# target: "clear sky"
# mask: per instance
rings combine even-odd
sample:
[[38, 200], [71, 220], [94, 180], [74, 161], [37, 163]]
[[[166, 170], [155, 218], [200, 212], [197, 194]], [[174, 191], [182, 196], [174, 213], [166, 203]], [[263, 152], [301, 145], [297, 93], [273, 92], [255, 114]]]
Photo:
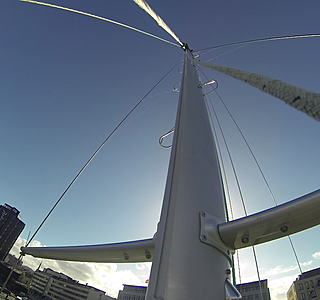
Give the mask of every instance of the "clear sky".
[[[37, 5], [12, 0], [0, 2], [0, 201], [17, 207], [26, 226], [20, 238], [26, 239], [30, 230], [33, 234], [39, 224], [84, 164], [102, 142], [127, 113], [151, 88], [160, 78], [182, 59], [184, 53], [179, 48], [115, 25], [77, 14]], [[69, 191], [36, 237], [36, 244], [50, 246], [108, 243], [149, 238], [155, 233], [160, 211], [170, 151], [159, 146], [158, 138], [173, 127], [178, 96], [171, 88], [182, 79], [177, 66], [113, 136]], [[278, 100], [240, 82], [213, 71], [204, 71], [209, 79], [216, 79], [219, 84], [218, 91], [240, 126], [258, 160], [278, 203], [282, 203], [320, 188], [319, 149], [320, 123], [297, 111]], [[320, 2], [291, 0], [277, 1], [159, 1], [149, 0], [149, 4], [167, 23], [180, 39], [195, 50], [227, 43], [259, 38], [319, 32]], [[262, 43], [200, 52], [200, 59], [270, 76], [319, 93], [320, 38], [313, 38]], [[212, 100], [216, 107], [235, 163], [248, 212], [253, 213], [273, 206], [273, 202], [253, 160], [233, 124], [216, 96], [212, 93]], [[122, 283], [143, 284], [148, 277], [150, 265], [116, 265], [74, 264], [46, 261], [44, 265], [60, 270], [79, 280], [96, 285], [114, 296]], [[287, 238], [256, 247], [261, 276], [268, 279], [273, 299], [285, 300], [285, 293], [299, 271]], [[132, 1], [82, 0], [57, 0], [52, 3], [98, 15], [130, 25], [167, 39], [172, 40], [153, 20]], [[294, 235], [292, 239], [304, 271], [320, 266], [319, 227]], [[257, 280], [251, 249], [240, 251], [241, 281]], [[235, 218], [243, 216], [239, 195], [233, 186], [231, 193]], [[227, 164], [230, 184], [234, 186], [234, 180]], [[39, 263], [28, 259], [34, 266]]]

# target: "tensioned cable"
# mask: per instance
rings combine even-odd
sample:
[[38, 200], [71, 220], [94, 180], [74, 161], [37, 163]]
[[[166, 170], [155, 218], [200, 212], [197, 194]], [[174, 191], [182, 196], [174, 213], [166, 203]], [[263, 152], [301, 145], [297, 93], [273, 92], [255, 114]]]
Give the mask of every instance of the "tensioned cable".
[[236, 42], [209, 47], [197, 50], [195, 51], [201, 51], [213, 49], [217, 49], [226, 47], [238, 45], [255, 43], [269, 41], [283, 40], [288, 39], [307, 38], [316, 37], [320, 37], [320, 33], [315, 33], [317, 34], [309, 34], [295, 35], [283, 36], [267, 38], [256, 39], [238, 42]]
[[129, 112], [120, 122], [107, 137], [103, 142], [93, 154], [85, 164], [74, 178], [66, 189], [49, 212], [35, 232], [30, 239], [26, 246], [27, 247], [31, 242], [45, 222], [59, 203], [64, 196], [79, 177], [81, 174], [94, 158], [106, 143], [111, 137], [119, 128], [123, 123], [133, 112], [145, 99], [162, 81], [180, 62], [180, 61], [174, 65], [144, 96]]
[[[124, 122], [133, 112], [145, 99], [163, 80], [180, 62], [180, 61], [174, 65], [142, 98], [129, 112], [120, 122], [107, 137], [85, 164], [74, 178], [62, 194], [51, 209], [27, 243], [25, 247], [28, 247], [35, 237], [43, 225], [57, 206], [68, 191], [75, 182], [90, 163], [106, 143], [119, 128]], [[14, 268], [13, 267], [7, 278], [0, 289], [0, 292], [4, 289], [18, 263], [21, 259], [24, 254], [22, 253], [21, 253]]]
[[[232, 157], [230, 152], [229, 147], [227, 142], [218, 117], [213, 105], [211, 101], [210, 100], [211, 107], [215, 115], [218, 125], [220, 129], [221, 134], [225, 144], [228, 155], [233, 171], [236, 181], [240, 197], [245, 215], [246, 216], [248, 215], [247, 212], [240, 184], [237, 174]], [[256, 255], [255, 247], [253, 245], [252, 247], [253, 253], [259, 282], [260, 293], [261, 299], [263, 299], [262, 297], [261, 282], [260, 275], [257, 258]]]
[[[245, 137], [243, 133], [233, 116], [225, 103], [222, 99], [218, 92], [215, 89], [215, 92], [218, 97], [228, 113], [243, 139], [254, 160], [257, 167], [265, 183], [272, 198], [276, 207], [278, 204], [273, 193], [265, 175], [264, 174], [260, 165], [253, 151]], [[302, 276], [302, 270], [301, 265], [296, 252], [294, 245], [290, 236], [288, 234], [288, 238], [294, 255], [299, 269]]]
[[[214, 122], [213, 123], [213, 118], [211, 112], [208, 107], [208, 102], [210, 101], [206, 101], [207, 109], [208, 110], [211, 121], [215, 139], [217, 146], [218, 154], [220, 158], [222, 172], [227, 193], [227, 196], [229, 204], [231, 217], [232, 221], [234, 218], [234, 216], [232, 207], [230, 191], [227, 178], [224, 162], [218, 137], [215, 126], [213, 126]], [[240, 270], [239, 255], [239, 251], [236, 251], [239, 273], [239, 281], [241, 285], [241, 275]], [[233, 278], [233, 282], [235, 286], [236, 284], [235, 272], [234, 263], [234, 259], [232, 255], [232, 262]], [[229, 223], [229, 215], [226, 201], [225, 201], [227, 220]], [[206, 75], [202, 72], [200, 68], [199, 69], [204, 76], [209, 82], [209, 80]]]
[[59, 9], [64, 10], [94, 18], [98, 19], [118, 25], [135, 31], [146, 35], [162, 41], [175, 46], [180, 47], [180, 45], [167, 40], [154, 35], [149, 33], [133, 27], [116, 21], [99, 16], [81, 11], [57, 5], [39, 1], [31, 0], [21, 0], [19, 1], [26, 2], [41, 5]]
[[[211, 121], [215, 139], [217, 145], [218, 155], [220, 159], [221, 167], [223, 175], [224, 182], [226, 187], [228, 201], [229, 203], [231, 217], [232, 221], [234, 218], [232, 206], [231, 201], [231, 197], [228, 183], [227, 178], [224, 162], [221, 150], [220, 144], [218, 141], [218, 137], [215, 126], [213, 126], [214, 122], [213, 123], [213, 118], [211, 112], [208, 107], [208, 101], [205, 101], [209, 114]], [[232, 259], [233, 280], [234, 287], [236, 284], [235, 272], [234, 265], [234, 258], [232, 255], [231, 259]], [[229, 214], [229, 213], [226, 200], [224, 199], [226, 210], [226, 219], [228, 223], [230, 221]], [[240, 268], [239, 266], [239, 278], [241, 284], [241, 279]], [[237, 256], [238, 266], [239, 264], [239, 255], [237, 250]]]
[[[233, 49], [218, 55], [207, 60], [207, 61], [211, 61], [215, 59], [223, 56], [230, 53], [240, 49], [247, 46], [248, 45], [243, 44], [245, 45], [241, 45]], [[211, 49], [204, 53], [201, 53], [201, 57], [202, 56], [206, 55], [216, 49]]]

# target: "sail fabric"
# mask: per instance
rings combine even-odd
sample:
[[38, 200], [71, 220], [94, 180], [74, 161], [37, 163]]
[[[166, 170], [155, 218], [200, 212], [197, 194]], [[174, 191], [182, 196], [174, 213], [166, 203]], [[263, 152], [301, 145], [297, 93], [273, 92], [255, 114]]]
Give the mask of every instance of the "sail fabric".
[[152, 8], [143, 0], [133, 0], [137, 5], [148, 13], [158, 24], [161, 27], [168, 33], [181, 45], [183, 44], [180, 40], [175, 34], [169, 27], [162, 19], [158, 14], [154, 12]]
[[279, 99], [283, 100], [285, 102], [289, 105], [307, 114], [318, 121], [320, 121], [320, 94], [292, 85], [283, 81], [258, 74], [234, 68], [217, 65], [212, 63], [204, 62], [199, 60], [195, 60], [195, 62], [201, 65], [208, 67], [225, 74], [233, 77], [259, 89], [264, 92], [274, 96]]

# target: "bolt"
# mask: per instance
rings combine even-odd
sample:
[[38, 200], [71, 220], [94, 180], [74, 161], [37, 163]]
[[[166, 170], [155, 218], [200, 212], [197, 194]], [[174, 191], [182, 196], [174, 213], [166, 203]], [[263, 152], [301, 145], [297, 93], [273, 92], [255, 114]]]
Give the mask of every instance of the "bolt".
[[242, 237], [242, 243], [247, 244], [249, 242], [249, 238], [247, 237]]
[[201, 216], [204, 217], [206, 217], [206, 213], [205, 212], [201, 212]]
[[200, 238], [202, 241], [206, 241], [207, 239], [208, 238], [204, 235], [201, 235]]
[[285, 225], [280, 228], [280, 229], [283, 233], [288, 231], [288, 226]]

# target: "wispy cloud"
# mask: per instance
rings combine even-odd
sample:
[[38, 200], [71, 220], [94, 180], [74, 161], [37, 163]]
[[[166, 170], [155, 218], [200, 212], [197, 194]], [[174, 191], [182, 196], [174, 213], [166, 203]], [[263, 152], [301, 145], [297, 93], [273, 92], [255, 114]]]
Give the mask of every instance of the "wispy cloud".
[[146, 270], [146, 269], [150, 271], [151, 269], [151, 265], [153, 264], [149, 262], [147, 263], [140, 263], [135, 265], [136, 269], [139, 270]]
[[[84, 284], [87, 283], [92, 286], [105, 291], [110, 296], [117, 297], [119, 290], [123, 289], [123, 284], [142, 285], [144, 282], [131, 270], [118, 270], [117, 264], [87, 263], [75, 262], [59, 261], [35, 258], [31, 256], [25, 256], [23, 259], [23, 264], [35, 270], [42, 262], [41, 268], [50, 268], [54, 270], [65, 274]], [[20, 252], [20, 247], [26, 245], [26, 239], [18, 238], [10, 253], [18, 257]], [[138, 264], [137, 268], [149, 270], [150, 269], [150, 265]], [[39, 247], [44, 246], [38, 241], [33, 241], [30, 246], [35, 247]]]
[[281, 266], [277, 266], [274, 268], [272, 268], [265, 273], [264, 277], [267, 277], [273, 275], [281, 274], [290, 272], [295, 270], [298, 269], [298, 266], [292, 266], [284, 268], [283, 268], [282, 264]]
[[270, 289], [271, 298], [274, 300], [282, 300], [287, 299], [286, 294], [290, 287], [292, 283], [295, 279], [297, 276], [297, 274], [294, 275], [288, 276], [287, 276], [277, 279], [270, 280], [268, 283], [268, 285]]
[[317, 252], [312, 255], [314, 257], [312, 258], [319, 259], [320, 259], [320, 252]]
[[310, 266], [313, 262], [311, 259], [310, 261], [302, 263], [301, 262], [301, 266]]

